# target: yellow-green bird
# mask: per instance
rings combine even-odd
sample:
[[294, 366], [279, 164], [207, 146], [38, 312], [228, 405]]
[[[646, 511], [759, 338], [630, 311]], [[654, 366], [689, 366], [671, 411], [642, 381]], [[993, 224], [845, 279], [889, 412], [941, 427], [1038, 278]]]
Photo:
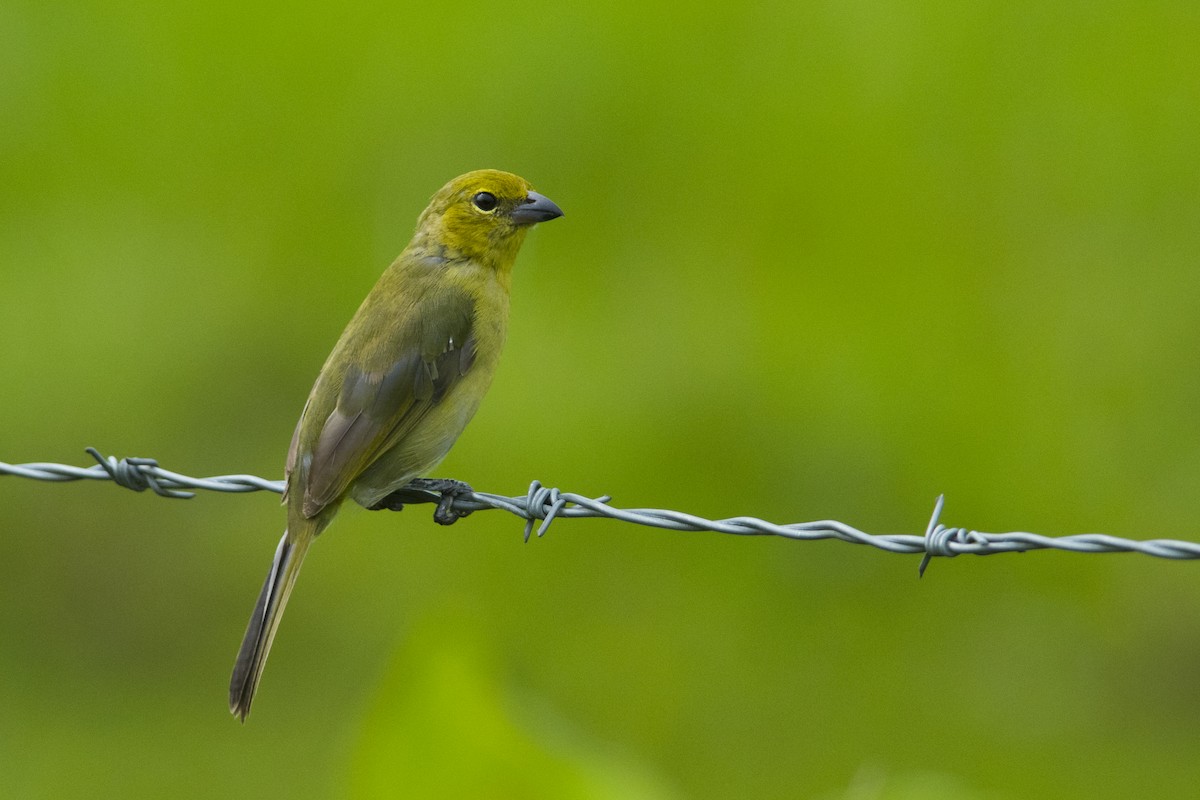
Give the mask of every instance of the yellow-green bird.
[[[441, 461], [475, 412], [491, 382], [506, 335], [512, 268], [523, 240], [532, 225], [562, 216], [560, 208], [515, 174], [484, 169], [456, 177], [435, 194], [419, 219], [412, 241], [378, 281], [344, 331], [319, 374], [295, 430], [286, 464], [287, 527], [252, 615], [231, 677], [230, 712], [245, 721], [283, 612], [308, 549], [348, 498], [367, 508], [398, 507], [405, 487]], [[451, 481], [425, 481], [421, 486], [445, 492], [437, 517], [440, 522], [453, 521], [447, 498], [470, 487]]]

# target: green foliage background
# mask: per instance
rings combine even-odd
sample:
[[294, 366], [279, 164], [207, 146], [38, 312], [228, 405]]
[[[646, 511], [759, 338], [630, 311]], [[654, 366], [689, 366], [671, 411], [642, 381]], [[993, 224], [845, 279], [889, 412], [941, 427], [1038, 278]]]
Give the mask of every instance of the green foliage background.
[[[522, 493], [531, 479], [636, 505], [793, 521], [834, 517], [876, 532], [919, 532], [939, 491], [949, 495], [945, 522], [981, 529], [1195, 538], [1200, 481], [1200, 156], [1200, 6], [1182, 1], [688, 4], [645, 1], [573, 6], [541, 3], [163, 4], [11, 0], [0, 7], [0, 460], [85, 462], [83, 446], [153, 458], [188, 474], [279, 473], [292, 426], [322, 359], [375, 277], [404, 244], [427, 197], [456, 173], [487, 166], [520, 172], [568, 212], [530, 237], [518, 266], [510, 344], [491, 396], [440, 472], [493, 492]], [[1200, 566], [1138, 557], [1047, 553], [941, 561], [918, 583], [917, 560], [844, 545], [659, 532], [607, 522], [562, 522], [525, 547], [515, 519], [492, 512], [440, 530], [424, 508], [399, 515], [346, 514], [315, 549], [290, 608], [250, 723], [240, 727], [224, 711], [227, 672], [283, 521], [271, 496], [211, 496], [178, 503], [95, 484], [57, 486], [0, 479], [0, 776], [10, 797], [1103, 798], [1193, 796], [1200, 779]]]

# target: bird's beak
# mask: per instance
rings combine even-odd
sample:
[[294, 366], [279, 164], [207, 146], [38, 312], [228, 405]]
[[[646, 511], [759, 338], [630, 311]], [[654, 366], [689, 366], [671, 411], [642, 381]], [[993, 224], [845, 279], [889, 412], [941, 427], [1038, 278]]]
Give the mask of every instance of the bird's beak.
[[534, 191], [529, 191], [526, 199], [512, 211], [512, 218], [517, 224], [530, 225], [546, 221], [563, 216], [563, 211], [550, 199]]

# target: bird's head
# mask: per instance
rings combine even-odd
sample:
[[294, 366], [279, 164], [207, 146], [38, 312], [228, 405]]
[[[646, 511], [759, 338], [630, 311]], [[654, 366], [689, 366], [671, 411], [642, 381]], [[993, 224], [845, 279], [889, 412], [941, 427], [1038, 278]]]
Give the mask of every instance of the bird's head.
[[455, 178], [435, 194], [418, 221], [417, 236], [424, 246], [444, 248], [452, 254], [485, 263], [497, 268], [510, 268], [527, 232], [532, 225], [562, 216], [563, 212], [554, 202], [532, 190], [528, 181], [514, 174], [495, 170], [477, 170]]

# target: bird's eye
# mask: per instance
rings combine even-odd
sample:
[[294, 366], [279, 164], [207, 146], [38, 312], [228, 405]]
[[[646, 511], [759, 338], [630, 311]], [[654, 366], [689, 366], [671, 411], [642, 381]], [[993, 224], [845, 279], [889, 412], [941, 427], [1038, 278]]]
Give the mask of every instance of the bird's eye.
[[473, 204], [480, 210], [484, 212], [491, 212], [498, 206], [498, 200], [491, 192], [479, 192], [472, 197]]

